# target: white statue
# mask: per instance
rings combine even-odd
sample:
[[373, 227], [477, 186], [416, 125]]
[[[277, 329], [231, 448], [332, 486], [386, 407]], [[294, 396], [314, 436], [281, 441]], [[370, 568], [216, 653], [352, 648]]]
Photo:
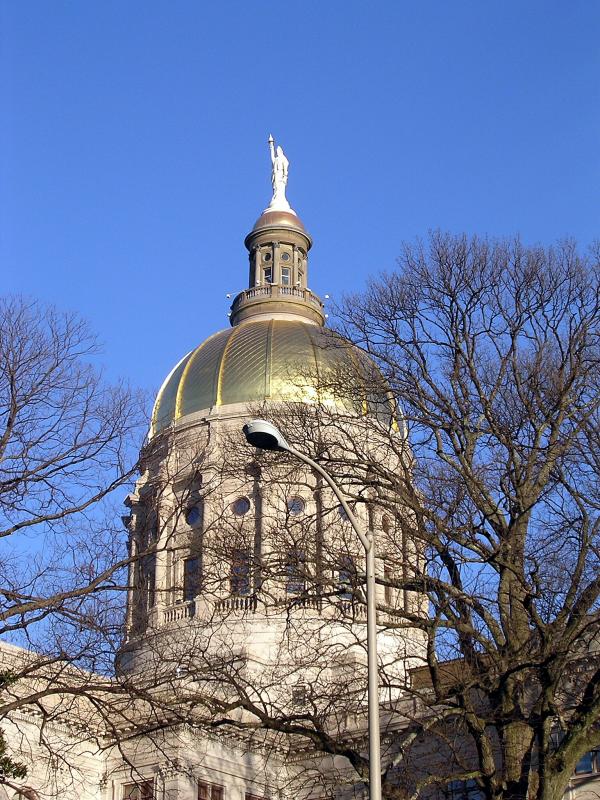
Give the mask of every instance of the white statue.
[[289, 204], [285, 195], [288, 175], [289, 162], [285, 155], [281, 146], [275, 148], [273, 136], [269, 135], [268, 143], [270, 151], [272, 166], [272, 176], [273, 196], [267, 210], [283, 210], [294, 213]]

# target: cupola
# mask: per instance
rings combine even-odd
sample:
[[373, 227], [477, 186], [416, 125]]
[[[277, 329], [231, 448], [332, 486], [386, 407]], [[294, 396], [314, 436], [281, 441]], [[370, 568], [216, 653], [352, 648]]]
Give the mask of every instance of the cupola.
[[308, 288], [308, 254], [312, 244], [312, 240], [299, 217], [289, 204], [285, 195], [289, 163], [280, 146], [275, 149], [272, 135], [269, 139], [272, 165], [273, 198], [244, 240], [249, 253], [249, 275], [248, 288], [236, 296], [231, 306], [230, 323], [234, 326], [251, 318], [300, 320], [321, 326], [324, 322], [323, 305], [319, 297]]

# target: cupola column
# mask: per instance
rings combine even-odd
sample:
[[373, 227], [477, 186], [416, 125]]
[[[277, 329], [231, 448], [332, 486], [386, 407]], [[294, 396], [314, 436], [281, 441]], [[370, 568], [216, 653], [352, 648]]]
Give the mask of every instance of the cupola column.
[[280, 245], [278, 241], [273, 241], [273, 268], [271, 284], [281, 285], [281, 267], [280, 260], [281, 254]]

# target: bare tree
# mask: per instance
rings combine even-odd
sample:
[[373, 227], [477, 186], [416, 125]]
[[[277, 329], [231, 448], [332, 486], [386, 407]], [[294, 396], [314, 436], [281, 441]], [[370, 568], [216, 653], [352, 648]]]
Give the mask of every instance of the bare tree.
[[[25, 658], [4, 644], [0, 717], [4, 720], [25, 708], [33, 709], [44, 718], [65, 714], [67, 703], [106, 688], [122, 629], [122, 609], [128, 562], [122, 523], [114, 507], [113, 494], [129, 484], [135, 472], [139, 445], [145, 430], [144, 399], [124, 385], [110, 385], [94, 365], [100, 351], [96, 341], [80, 318], [17, 297], [0, 301], [0, 588], [0, 637], [29, 650]], [[5, 754], [0, 768], [0, 783], [23, 777], [23, 764]], [[93, 681], [84, 668], [98, 671]]]
[[[560, 798], [582, 754], [600, 744], [600, 664], [598, 660], [599, 578], [600, 301], [598, 252], [582, 257], [570, 241], [551, 248], [526, 248], [518, 241], [492, 241], [435, 233], [427, 244], [405, 245], [397, 271], [372, 281], [364, 294], [348, 297], [339, 311], [342, 332], [377, 361], [400, 407], [414, 459], [408, 469], [389, 472], [384, 461], [368, 463], [369, 476], [381, 498], [404, 510], [402, 523], [427, 557], [425, 567], [401, 586], [426, 592], [431, 607], [428, 621], [411, 620], [428, 634], [426, 667], [413, 677], [412, 691], [427, 710], [423, 722], [447, 742], [459, 734], [464, 744], [422, 778], [424, 786], [454, 777], [473, 780], [489, 798]], [[393, 767], [398, 782], [399, 759]]]

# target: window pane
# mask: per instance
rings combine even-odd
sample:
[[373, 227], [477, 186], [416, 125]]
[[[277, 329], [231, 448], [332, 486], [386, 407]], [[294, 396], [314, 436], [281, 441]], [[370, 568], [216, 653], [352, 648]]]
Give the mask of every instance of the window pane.
[[224, 790], [222, 786], [202, 781], [198, 781], [198, 800], [224, 800]]
[[575, 770], [575, 774], [583, 774], [592, 773], [594, 765], [593, 762], [594, 751], [585, 754], [578, 763]]
[[184, 560], [184, 588], [183, 593], [185, 602], [192, 600], [199, 594], [200, 588], [200, 559], [196, 557]]
[[209, 784], [203, 781], [198, 781], [198, 800], [210, 800], [210, 788]]
[[[392, 587], [386, 584], [384, 589], [385, 603], [391, 606], [393, 598]], [[384, 567], [384, 580], [387, 582], [392, 580], [392, 574], [390, 569], [387, 563]]]
[[308, 697], [307, 685], [300, 683], [292, 688], [292, 702], [294, 706], [299, 707], [303, 707], [306, 705]]
[[347, 599], [351, 599], [352, 595], [352, 589], [355, 583], [355, 579], [356, 571], [353, 559], [349, 555], [345, 555], [340, 558], [340, 566], [338, 572], [338, 587], [341, 592], [341, 597]]
[[140, 786], [141, 792], [141, 800], [153, 800], [154, 796], [153, 785], [154, 787], [153, 781], [146, 781]]
[[233, 513], [237, 516], [243, 516], [249, 511], [251, 506], [250, 501], [247, 497], [238, 497], [232, 504], [232, 509]]
[[264, 283], [272, 283], [272, 267], [270, 266], [263, 269], [263, 277]]
[[484, 795], [474, 779], [465, 780], [457, 780], [449, 782], [444, 789], [444, 796], [450, 800], [484, 800]]
[[123, 800], [153, 800], [154, 796], [153, 787], [153, 779], [139, 783], [130, 783], [124, 785], [122, 794]]
[[197, 503], [191, 506], [186, 510], [185, 517], [186, 523], [191, 526], [196, 527], [200, 526], [203, 521], [203, 506], [201, 503]]
[[296, 515], [301, 514], [304, 510], [305, 504], [302, 498], [298, 497], [290, 497], [287, 501], [287, 506], [288, 512], [292, 515]]
[[282, 285], [287, 286], [291, 285], [291, 271], [289, 267], [283, 267], [281, 270], [281, 281]]
[[298, 594], [304, 592], [305, 588], [305, 554], [301, 551], [297, 549], [293, 549], [288, 551], [286, 563], [286, 572], [287, 578], [286, 589], [289, 594]]
[[156, 553], [151, 553], [146, 555], [142, 556], [138, 564], [139, 579], [139, 585], [142, 590], [142, 594], [145, 599], [147, 604], [147, 608], [153, 607], [155, 602], [155, 587], [156, 565]]
[[235, 548], [232, 553], [232, 557], [230, 569], [230, 589], [232, 594], [237, 595], [248, 595], [250, 592], [250, 550], [247, 548]]

